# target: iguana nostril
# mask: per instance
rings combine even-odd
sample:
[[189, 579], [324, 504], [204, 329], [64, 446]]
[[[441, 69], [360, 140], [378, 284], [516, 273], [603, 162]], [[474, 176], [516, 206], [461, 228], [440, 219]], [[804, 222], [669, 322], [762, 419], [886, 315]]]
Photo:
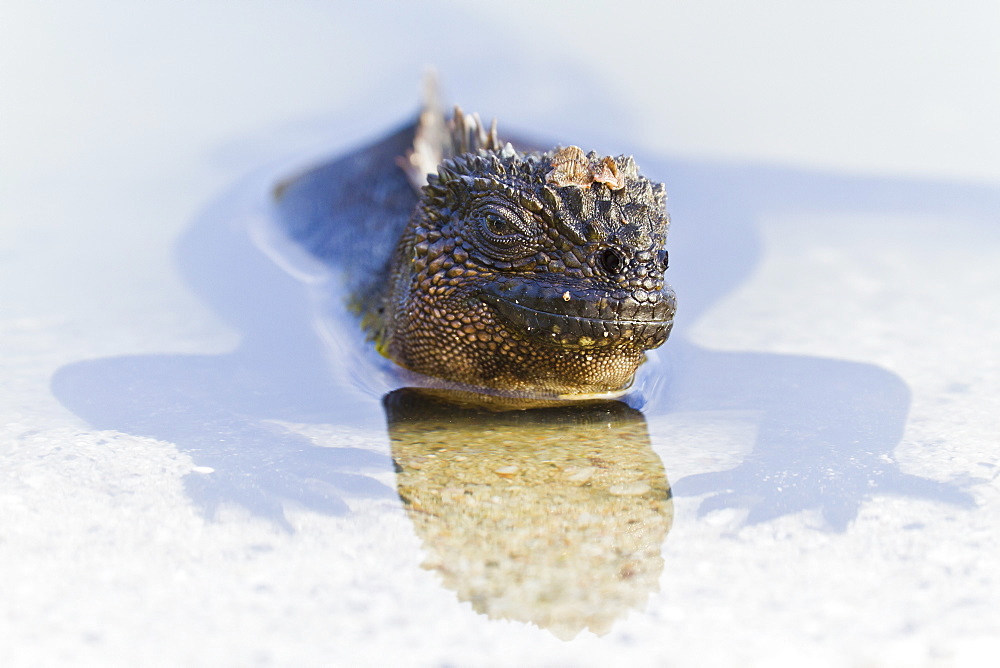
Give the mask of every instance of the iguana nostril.
[[619, 251], [613, 248], [607, 248], [600, 253], [599, 260], [602, 267], [609, 273], [613, 275], [620, 274], [625, 267], [625, 258]]
[[657, 252], [657, 259], [659, 264], [663, 271], [666, 271], [669, 267], [669, 254], [667, 250], [664, 249]]

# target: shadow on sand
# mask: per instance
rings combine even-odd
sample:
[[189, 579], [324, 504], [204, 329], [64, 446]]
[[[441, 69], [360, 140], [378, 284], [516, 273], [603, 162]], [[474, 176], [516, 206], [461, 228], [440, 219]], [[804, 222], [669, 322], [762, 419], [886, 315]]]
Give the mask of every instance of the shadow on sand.
[[[239, 348], [226, 355], [155, 355], [112, 357], [68, 364], [55, 374], [51, 387], [61, 403], [96, 427], [170, 441], [212, 474], [190, 473], [184, 481], [192, 501], [210, 518], [222, 503], [234, 503], [291, 531], [282, 503], [288, 500], [322, 513], [345, 514], [352, 496], [402, 497], [431, 554], [455, 549], [432, 538], [469, 525], [469, 502], [488, 515], [492, 498], [507, 499], [508, 515], [490, 520], [510, 533], [520, 523], [535, 541], [551, 515], [534, 511], [566, 502], [528, 493], [510, 493], [511, 478], [549, 469], [599, 493], [577, 503], [583, 518], [599, 517], [622, 498], [632, 501], [619, 512], [636, 514], [647, 538], [628, 548], [615, 544], [597, 559], [620, 581], [642, 582], [641, 592], [621, 588], [606, 595], [637, 606], [656, 585], [662, 564], [657, 553], [673, 519], [667, 477], [654, 451], [669, 452], [674, 443], [650, 443], [643, 416], [698, 411], [750, 410], [760, 416], [754, 450], [730, 471], [693, 474], [674, 482], [674, 494], [704, 496], [700, 509], [743, 508], [750, 524], [809, 509], [820, 511], [831, 530], [844, 531], [866, 498], [887, 492], [971, 507], [972, 497], [958, 486], [902, 473], [891, 458], [906, 423], [910, 399], [905, 381], [875, 365], [817, 357], [705, 350], [686, 339], [690, 324], [723, 295], [741, 285], [758, 259], [756, 221], [764, 210], [847, 211], [899, 214], [997, 209], [997, 193], [987, 189], [922, 182], [871, 180], [771, 168], [645, 160], [645, 174], [665, 180], [672, 195], [671, 278], [680, 299], [678, 327], [646, 374], [662, 379], [655, 391], [597, 411], [620, 416], [607, 423], [640, 425], [635, 435], [604, 443], [592, 433], [596, 418], [572, 416], [577, 407], [541, 411], [528, 420], [490, 417], [459, 407], [419, 401], [393, 387], [367, 383], [385, 365], [363, 344], [351, 316], [323, 296], [322, 280], [308, 287], [281, 268], [252, 238], [250, 220], [267, 214], [270, 190], [280, 173], [249, 180], [210, 205], [179, 243], [180, 269], [192, 287], [243, 336]], [[465, 575], [448, 572], [447, 559], [436, 562], [447, 583], [485, 614], [532, 620], [570, 638], [581, 628], [604, 629], [610, 624], [552, 593], [546, 606], [504, 613], [509, 602], [489, 577], [519, 545], [497, 544], [465, 562], [479, 564]], [[475, 453], [520, 452], [519, 464], [497, 464], [485, 472], [446, 471], [430, 482], [420, 477], [429, 454], [446, 453], [450, 440], [465, 463], [477, 457], [467, 450], [476, 424], [481, 424]], [[383, 435], [386, 421], [391, 442], [380, 449], [314, 442], [286, 423], [337, 425]], [[591, 442], [611, 453], [642, 453], [643, 464], [615, 464], [617, 457], [586, 448], [562, 459], [553, 454], [535, 459], [526, 454], [540, 434], [552, 434], [552, 425], [568, 440]], [[566, 530], [569, 554], [584, 554], [593, 534], [622, 536], [623, 529], [581, 518], [577, 533]], [[351, 336], [332, 349], [317, 332], [318, 310]], [[421, 488], [460, 503], [413, 509]], [[388, 488], [369, 474], [389, 471], [396, 463], [397, 489]], [[541, 490], [555, 483], [544, 475], [521, 489]], [[457, 492], [439, 479], [446, 473], [467, 486]], [[533, 499], [520, 514], [509, 509], [526, 498]], [[614, 470], [633, 471], [633, 481], [614, 477]], [[609, 605], [606, 598], [593, 602], [595, 609]]]
[[[771, 168], [647, 161], [645, 172], [667, 181], [672, 194], [671, 279], [681, 299], [678, 328], [660, 353], [661, 364], [644, 372], [665, 374], [663, 386], [642, 408], [648, 415], [682, 411], [756, 410], [761, 416], [754, 451], [734, 470], [685, 477], [674, 484], [676, 494], [707, 495], [702, 510], [734, 506], [748, 509], [751, 523], [806, 509], [820, 509], [832, 528], [843, 531], [864, 499], [874, 493], [896, 493], [969, 506], [972, 498], [955, 486], [901, 473], [890, 458], [906, 423], [909, 389], [898, 376], [870, 364], [805, 356], [708, 351], [685, 340], [691, 322], [745, 279], [758, 258], [755, 220], [763, 209], [837, 210], [899, 215], [996, 207], [997, 194], [989, 189], [917, 182], [860, 179]], [[276, 422], [336, 424], [372, 429], [380, 422], [378, 398], [351, 385], [353, 359], [333, 359], [316, 333], [315, 303], [301, 283], [282, 270], [253, 242], [245, 224], [268, 194], [258, 179], [215, 200], [178, 244], [181, 271], [194, 289], [244, 337], [235, 352], [214, 356], [154, 355], [103, 358], [66, 365], [55, 374], [51, 387], [61, 402], [95, 427], [171, 441], [215, 475], [190, 474], [187, 488], [194, 502], [209, 516], [220, 502], [234, 502], [286, 526], [280, 500], [290, 499], [321, 512], [345, 512], [344, 495], [392, 496], [394, 492], [365, 474], [367, 469], [386, 470], [391, 458], [360, 448], [321, 447]], [[347, 350], [347, 358], [374, 357], [370, 350]], [[343, 312], [337, 318], [348, 328], [355, 326]]]

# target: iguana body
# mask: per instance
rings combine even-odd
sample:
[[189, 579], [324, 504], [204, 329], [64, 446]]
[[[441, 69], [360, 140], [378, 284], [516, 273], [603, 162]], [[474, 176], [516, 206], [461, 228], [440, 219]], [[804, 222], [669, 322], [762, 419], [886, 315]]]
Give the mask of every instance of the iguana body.
[[603, 157], [572, 147], [545, 152], [518, 151], [458, 109], [450, 122], [430, 106], [417, 123], [377, 144], [298, 178], [279, 189], [279, 201], [289, 233], [322, 259], [345, 270], [353, 305], [380, 352], [404, 367], [426, 375], [503, 394], [574, 395], [614, 392], [629, 386], [647, 350], [661, 345], [669, 334], [675, 309], [675, 294], [665, 283], [667, 218], [663, 186], [640, 176], [631, 157]]

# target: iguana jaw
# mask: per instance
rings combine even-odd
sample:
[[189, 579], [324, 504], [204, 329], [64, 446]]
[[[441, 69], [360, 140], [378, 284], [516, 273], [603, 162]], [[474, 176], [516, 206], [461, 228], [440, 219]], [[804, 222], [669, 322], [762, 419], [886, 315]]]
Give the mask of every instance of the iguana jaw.
[[630, 296], [622, 297], [604, 291], [559, 289], [539, 291], [529, 284], [527, 289], [514, 289], [508, 284], [479, 293], [480, 299], [489, 306], [501, 322], [520, 335], [543, 344], [571, 350], [583, 350], [625, 345], [641, 350], [656, 348], [666, 341], [672, 327], [675, 304], [673, 293], [668, 289], [654, 296], [644, 295], [645, 301], [639, 302]]

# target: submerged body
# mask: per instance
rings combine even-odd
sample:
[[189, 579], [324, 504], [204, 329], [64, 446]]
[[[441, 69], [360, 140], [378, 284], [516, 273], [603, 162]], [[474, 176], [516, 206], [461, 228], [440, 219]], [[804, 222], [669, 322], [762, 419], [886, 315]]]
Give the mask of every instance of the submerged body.
[[555, 396], [611, 393], [629, 387], [646, 350], [660, 346], [669, 335], [676, 304], [673, 292], [665, 282], [667, 219], [663, 186], [640, 176], [632, 157], [603, 157], [571, 147], [544, 152], [519, 151], [458, 110], [450, 122], [429, 108], [419, 122], [366, 149], [293, 180], [279, 189], [278, 199], [287, 232], [323, 260], [344, 270], [353, 306], [380, 352], [405, 368], [458, 385], [501, 394]]

